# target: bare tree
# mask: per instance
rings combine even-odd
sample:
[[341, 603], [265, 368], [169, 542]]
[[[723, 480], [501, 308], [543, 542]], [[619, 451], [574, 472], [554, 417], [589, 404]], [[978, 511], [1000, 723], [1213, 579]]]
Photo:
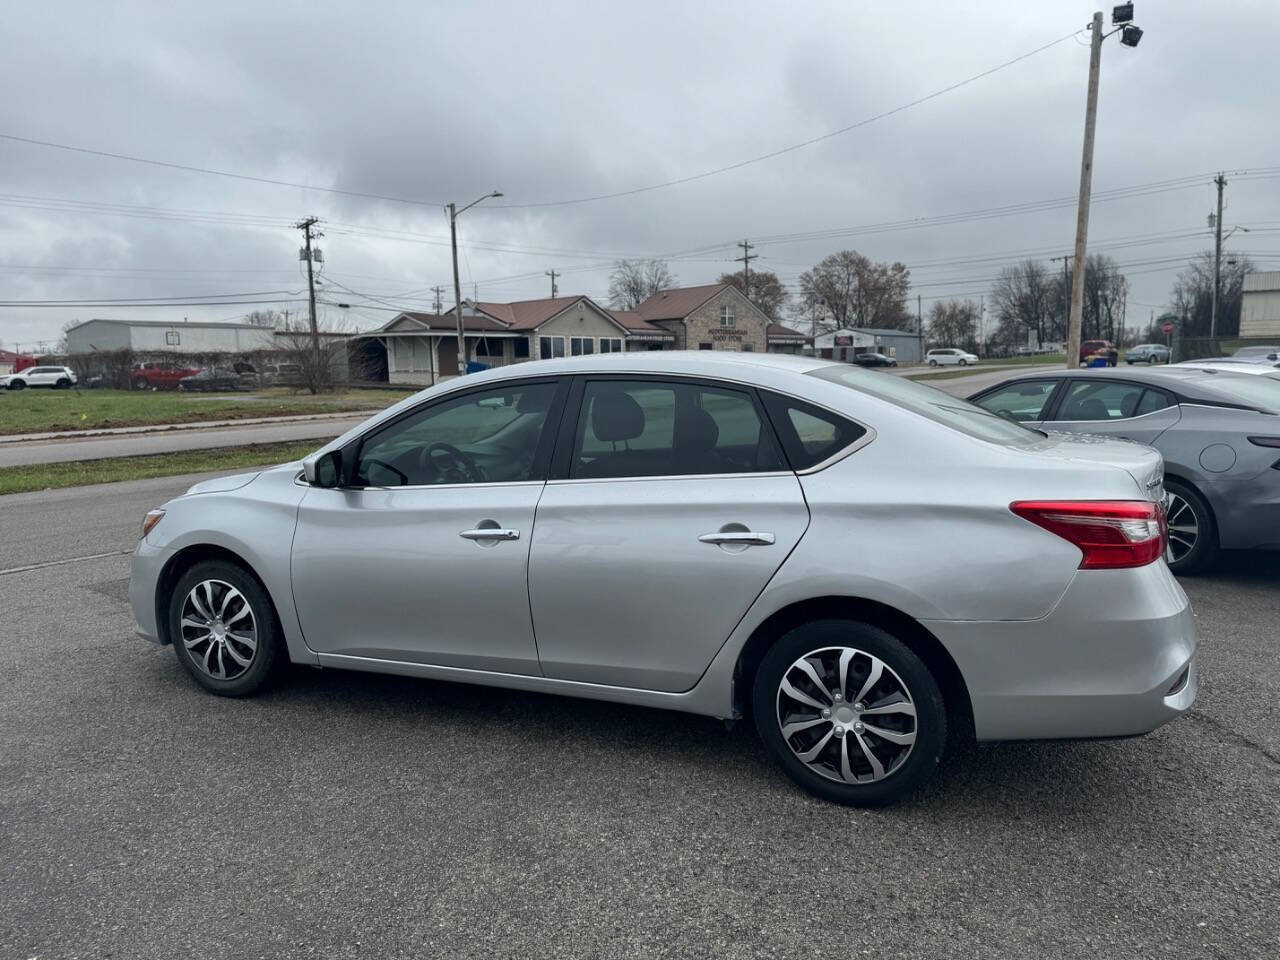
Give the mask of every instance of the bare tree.
[[846, 327], [879, 327], [897, 329], [913, 329], [916, 321], [907, 311], [905, 302], [910, 282], [910, 272], [903, 263], [876, 263], [852, 250], [845, 250], [828, 256], [800, 277], [800, 298], [811, 312], [821, 310], [825, 319], [817, 324], [824, 330]]
[[[1178, 276], [1171, 291], [1170, 302], [1173, 311], [1182, 322], [1182, 336], [1208, 337], [1211, 326], [1213, 275], [1213, 253], [1206, 251], [1196, 256]], [[1243, 282], [1245, 274], [1255, 269], [1248, 256], [1238, 255], [1223, 261], [1222, 267], [1219, 302], [1218, 335], [1224, 337], [1238, 336], [1243, 296]]]
[[266, 328], [275, 328], [283, 319], [283, 315], [277, 311], [268, 309], [266, 310], [255, 310], [248, 313], [245, 317], [245, 322], [255, 326]]
[[659, 291], [673, 287], [677, 281], [666, 262], [661, 260], [631, 260], [623, 259], [615, 262], [610, 278], [609, 297], [611, 306], [617, 309], [630, 310]]
[[281, 316], [274, 331], [263, 331], [264, 348], [271, 350], [278, 363], [295, 365], [296, 369], [289, 380], [314, 394], [332, 389], [336, 381], [348, 375], [347, 337], [332, 335], [346, 332], [343, 324], [319, 322], [320, 354], [317, 361], [308, 319], [285, 321]]
[[1059, 282], [1040, 261], [1029, 259], [1016, 265], [1003, 268], [998, 275], [991, 294], [995, 318], [998, 325], [996, 339], [1008, 345], [1027, 342], [1028, 334], [1034, 334], [1036, 344], [1060, 337], [1065, 329], [1064, 318], [1058, 315], [1058, 296]]
[[[749, 299], [773, 321], [779, 321], [787, 304], [789, 297], [787, 290], [782, 284], [775, 273], [763, 270], [752, 270]], [[742, 273], [723, 273], [719, 278], [719, 282], [731, 284], [740, 290], [744, 290], [744, 279]]]
[[928, 337], [931, 344], [938, 346], [955, 346], [971, 349], [976, 348], [980, 309], [979, 304], [971, 300], [952, 299], [936, 302], [930, 309], [928, 321]]

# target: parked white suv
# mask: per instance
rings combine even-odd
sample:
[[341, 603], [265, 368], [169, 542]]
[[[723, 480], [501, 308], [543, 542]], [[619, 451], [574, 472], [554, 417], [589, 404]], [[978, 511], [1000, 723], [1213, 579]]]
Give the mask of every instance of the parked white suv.
[[62, 366], [34, 366], [0, 378], [0, 385], [11, 390], [17, 390], [29, 387], [69, 388], [76, 384], [77, 380], [76, 376], [70, 368]]
[[956, 348], [942, 348], [928, 351], [925, 358], [930, 366], [946, 365], [950, 364], [964, 366], [979, 363], [979, 357], [966, 351]]

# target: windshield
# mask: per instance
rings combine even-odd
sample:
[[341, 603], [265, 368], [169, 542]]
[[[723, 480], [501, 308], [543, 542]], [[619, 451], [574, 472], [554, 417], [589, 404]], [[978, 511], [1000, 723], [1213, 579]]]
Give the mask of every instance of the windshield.
[[891, 403], [973, 437], [993, 442], [1018, 445], [1036, 442], [1046, 436], [1041, 432], [998, 416], [971, 403], [951, 396], [935, 388], [914, 382], [907, 378], [873, 371], [860, 371], [842, 364], [833, 364], [811, 371], [808, 375], [857, 390]]

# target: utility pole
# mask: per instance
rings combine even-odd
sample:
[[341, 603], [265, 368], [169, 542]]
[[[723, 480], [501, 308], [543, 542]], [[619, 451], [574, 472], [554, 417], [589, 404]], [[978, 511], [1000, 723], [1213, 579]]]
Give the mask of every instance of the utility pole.
[[316, 303], [313, 264], [316, 253], [312, 248], [312, 241], [324, 235], [314, 228], [319, 219], [313, 216], [300, 221], [296, 226], [304, 232], [304, 242], [303, 257], [306, 261], [309, 296], [309, 317], [315, 373], [313, 379], [317, 385], [325, 379], [323, 375], [325, 371], [323, 367], [316, 313]]
[[[1063, 306], [1064, 310], [1063, 325], [1064, 332], [1068, 331], [1072, 287], [1069, 272], [1069, 265], [1072, 255], [1065, 255], [1050, 258], [1050, 262], [1063, 261]], [[1041, 343], [1037, 343], [1037, 350], [1041, 347]]]
[[923, 342], [923, 324], [922, 295], [918, 292], [917, 297], [918, 337], [918, 344], [920, 355], [919, 359], [922, 363], [924, 359]]
[[749, 252], [754, 246], [745, 239], [736, 245], [744, 250], [742, 256], [734, 259], [743, 263], [744, 281], [744, 295], [750, 300], [750, 286], [749, 261], [758, 258], [758, 256]]
[[433, 306], [434, 312], [437, 316], [441, 313], [442, 307], [442, 298], [444, 290], [444, 286], [436, 286], [431, 289], [434, 295], [434, 301]]
[[1067, 365], [1069, 369], [1079, 366], [1084, 284], [1084, 272], [1082, 268], [1086, 261], [1088, 224], [1090, 204], [1101, 51], [1103, 36], [1102, 12], [1098, 11], [1092, 17], [1089, 75], [1087, 92], [1085, 125], [1079, 193], [1074, 257], [1076, 268], [1072, 277], [1070, 305], [1068, 320]]
[[1214, 180], [1217, 188], [1217, 211], [1215, 225], [1215, 244], [1214, 275], [1211, 302], [1211, 314], [1210, 337], [1217, 337], [1218, 316], [1220, 296], [1222, 244], [1223, 238], [1222, 226], [1223, 216], [1223, 192], [1227, 181], [1221, 172]]
[[1084, 273], [1087, 266], [1087, 238], [1093, 167], [1094, 146], [1102, 43], [1106, 36], [1116, 33], [1121, 33], [1120, 44], [1136, 48], [1144, 32], [1133, 22], [1133, 3], [1123, 3], [1113, 8], [1112, 21], [1116, 28], [1104, 36], [1101, 10], [1094, 13], [1090, 27], [1090, 59], [1086, 106], [1086, 112], [1074, 257], [1075, 270], [1072, 276], [1070, 309], [1068, 319], [1067, 367], [1073, 368], [1079, 365], [1084, 285]]
[[556, 278], [562, 274], [553, 269], [552, 270], [544, 272], [545, 275], [550, 277], [551, 285], [551, 298], [555, 298], [557, 296], [558, 290], [556, 282]]

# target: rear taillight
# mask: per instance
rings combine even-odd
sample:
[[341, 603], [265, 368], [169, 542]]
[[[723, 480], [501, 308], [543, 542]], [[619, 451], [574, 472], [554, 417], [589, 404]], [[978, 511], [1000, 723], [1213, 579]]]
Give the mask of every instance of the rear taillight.
[[1009, 506], [1013, 513], [1071, 542], [1083, 552], [1080, 569], [1122, 568], [1142, 566], [1154, 562], [1162, 556], [1167, 544], [1167, 529], [1163, 504], [1147, 501], [1016, 501]]

